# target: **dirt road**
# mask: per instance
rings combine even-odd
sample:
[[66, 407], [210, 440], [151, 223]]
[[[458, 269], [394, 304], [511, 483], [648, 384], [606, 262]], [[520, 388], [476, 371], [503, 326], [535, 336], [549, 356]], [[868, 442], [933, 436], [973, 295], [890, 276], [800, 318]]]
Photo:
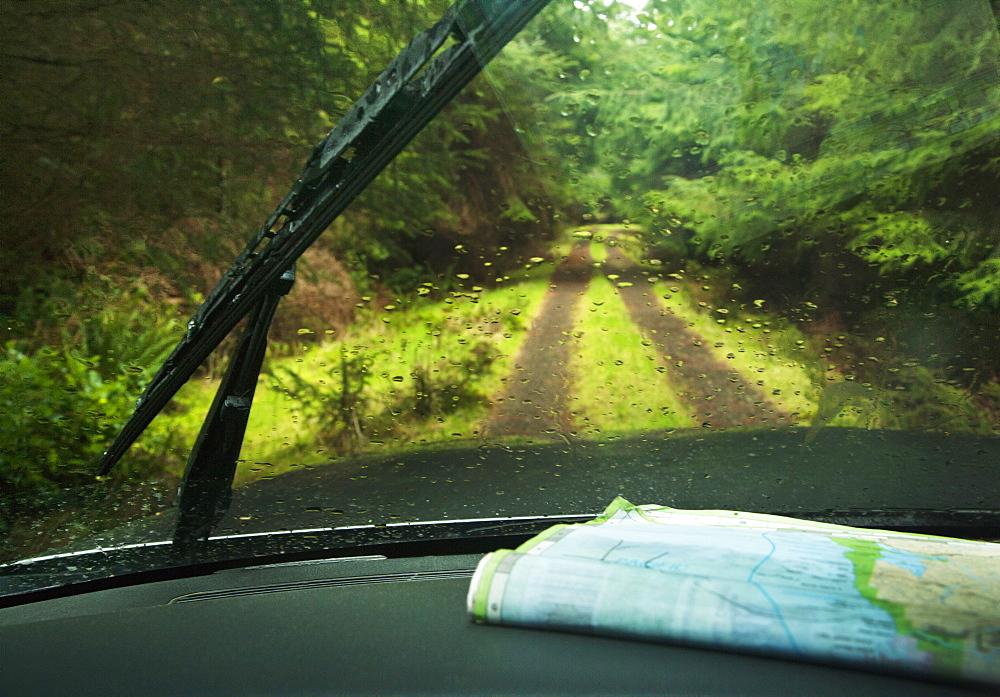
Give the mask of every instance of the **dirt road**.
[[[608, 261], [602, 265], [604, 274], [615, 275], [617, 290], [640, 333], [652, 343], [667, 370], [664, 389], [671, 389], [689, 408], [694, 418], [692, 425], [717, 428], [787, 424], [790, 418], [770, 401], [746, 378], [715, 357], [701, 337], [689, 330], [684, 321], [662, 305], [639, 267], [616, 247], [608, 247]], [[593, 266], [588, 241], [579, 241], [570, 254], [554, 271], [547, 294], [516, 359], [514, 372], [506, 379], [507, 393], [496, 401], [486, 427], [487, 435], [549, 436], [568, 433], [575, 428], [567, 399], [573, 392], [569, 363], [574, 342], [572, 332], [577, 306], [588, 289]]]

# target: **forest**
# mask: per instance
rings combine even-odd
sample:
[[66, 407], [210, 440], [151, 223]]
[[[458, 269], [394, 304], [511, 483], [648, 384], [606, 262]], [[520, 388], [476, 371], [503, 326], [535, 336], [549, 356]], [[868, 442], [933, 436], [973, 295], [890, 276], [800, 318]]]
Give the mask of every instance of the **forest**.
[[[541, 301], [555, 264], [588, 238], [596, 264], [626, 254], [648, 277], [706, 339], [739, 324], [771, 349], [770, 380], [780, 364], [800, 364], [800, 376], [767, 388], [803, 426], [839, 416], [823, 380], [855, 380], [882, 405], [855, 417], [865, 427], [954, 429], [995, 435], [1000, 429], [1000, 53], [997, 4], [983, 0], [648, 0], [555, 0], [381, 175], [307, 253], [273, 327], [256, 426], [281, 437], [250, 436], [242, 481], [256, 477], [253, 462], [297, 461], [320, 451], [327, 458], [386, 442], [413, 443], [419, 433], [474, 433]], [[155, 481], [167, 499], [224, 365], [227, 343], [211, 357], [197, 380], [134, 447], [111, 481], [95, 487], [94, 464], [127, 418], [147, 381], [183, 333], [186, 320], [295, 179], [309, 151], [416, 32], [431, 25], [451, 3], [434, 0], [216, 0], [8, 0], [0, 13], [0, 209], [0, 415], [0, 537], [67, 505], [97, 504]], [[685, 428], [672, 398], [642, 397], [660, 420], [633, 426]], [[433, 346], [406, 332], [433, 326]], [[733, 356], [729, 337], [720, 333], [714, 347]]]

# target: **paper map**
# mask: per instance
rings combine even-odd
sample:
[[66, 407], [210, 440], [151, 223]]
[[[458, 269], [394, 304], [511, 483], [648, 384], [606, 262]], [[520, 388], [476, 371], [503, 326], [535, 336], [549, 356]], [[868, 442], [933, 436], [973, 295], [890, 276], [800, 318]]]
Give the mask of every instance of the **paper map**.
[[554, 526], [513, 551], [503, 550], [487, 555], [478, 567], [469, 591], [469, 610], [476, 621], [624, 635], [860, 664], [880, 669], [1000, 683], [1000, 544], [827, 525], [781, 517], [726, 511], [686, 511], [657, 506], [633, 506], [619, 497], [595, 522]]

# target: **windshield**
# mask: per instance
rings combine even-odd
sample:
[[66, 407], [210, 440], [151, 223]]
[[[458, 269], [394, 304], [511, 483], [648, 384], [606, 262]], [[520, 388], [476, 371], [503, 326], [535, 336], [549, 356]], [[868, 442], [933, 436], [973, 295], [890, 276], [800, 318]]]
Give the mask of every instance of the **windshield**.
[[[907, 515], [1000, 510], [1000, 207], [1000, 55], [996, 15], [987, 1], [554, 0], [431, 122], [305, 253], [275, 316], [235, 474], [232, 501], [218, 510], [212, 536], [385, 523], [600, 512], [618, 494], [638, 503], [796, 514]], [[313, 145], [331, 129], [405, 45], [447, 10], [448, 2], [161, 2], [91, 5], [30, 0], [5, 7], [0, 150], [4, 171], [0, 306], [0, 560], [121, 543], [169, 540], [174, 532], [178, 486], [240, 333], [225, 339], [106, 476], [96, 477], [97, 462], [221, 275], [295, 181]]]

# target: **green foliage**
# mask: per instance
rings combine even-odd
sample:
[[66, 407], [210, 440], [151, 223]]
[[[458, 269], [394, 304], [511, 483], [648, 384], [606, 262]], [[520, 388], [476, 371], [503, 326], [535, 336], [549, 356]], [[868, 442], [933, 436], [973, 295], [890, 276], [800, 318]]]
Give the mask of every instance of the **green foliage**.
[[[450, 3], [444, 0], [344, 4], [327, 0], [203, 3], [192, 0], [151, 0], [142, 4], [28, 0], [2, 13], [4, 79], [0, 87], [0, 162], [11, 185], [0, 187], [0, 239], [6, 252], [0, 260], [0, 340], [12, 339], [5, 361], [4, 413], [18, 413], [3, 433], [4, 492], [45, 490], [81, 480], [123, 421], [144, 385], [180, 332], [167, 321], [149, 321], [150, 313], [188, 314], [292, 182], [309, 151], [416, 32], [430, 26]], [[319, 243], [348, 265], [362, 292], [407, 291], [439, 273], [455, 273], [464, 263], [475, 276], [499, 276], [501, 263], [482, 264], [483, 250], [497, 250], [515, 230], [533, 227], [548, 235], [549, 216], [536, 203], [537, 180], [530, 170], [516, 166], [518, 140], [494, 94], [480, 84], [467, 91], [411, 145]], [[486, 147], [505, 140], [513, 145], [510, 164], [487, 162]], [[162, 459], [168, 433], [154, 428], [151, 436]], [[141, 443], [133, 449], [135, 463], [151, 462]], [[496, 215], [510, 201], [505, 219]]]
[[1000, 257], [995, 256], [986, 260], [973, 269], [958, 275], [954, 282], [965, 301], [971, 305], [982, 305], [988, 308], [995, 308], [1000, 307]]
[[[149, 322], [137, 311], [121, 313], [107, 309], [80, 328], [77, 340], [66, 332], [61, 345], [25, 352], [9, 341], [0, 356], [0, 412], [4, 414], [4, 424], [0, 431], [0, 496], [7, 515], [15, 515], [20, 508], [43, 509], [59, 503], [61, 489], [94, 481], [96, 461], [132, 412], [136, 398], [152, 374], [148, 368], [162, 363], [177, 337], [170, 321]], [[145, 439], [129, 459], [124, 475], [146, 475], [163, 467], [162, 454], [170, 445], [170, 436], [163, 433], [156, 442]]]
[[[48, 0], [29, 0], [3, 14], [5, 79], [0, 88], [0, 163], [16, 185], [0, 189], [0, 239], [7, 250], [0, 271], [0, 313], [9, 313], [17, 289], [53, 272], [67, 257], [76, 271], [86, 265], [113, 266], [130, 275], [152, 266], [162, 273], [161, 297], [194, 298], [193, 284], [202, 294], [295, 178], [310, 149], [416, 32], [431, 25], [449, 4], [443, 0], [412, 0], [400, 3], [269, 2], [249, 3], [152, 0], [141, 5], [65, 2], [56, 13]], [[452, 238], [466, 234], [488, 246], [499, 234], [495, 225], [469, 226], [512, 195], [525, 201], [536, 187], [529, 173], [510, 167], [504, 178], [489, 177], [483, 149], [505, 129], [493, 94], [477, 88], [460, 97], [352, 208], [348, 222], [322, 243], [354, 262], [355, 278], [391, 274], [395, 268], [433, 265], [437, 259], [421, 242], [428, 232]], [[455, 195], [464, 183], [483, 192], [472, 196]], [[534, 217], [522, 211], [522, 222]]]
[[[466, 303], [461, 313], [441, 323], [440, 308], [434, 306], [406, 311], [395, 321], [403, 323], [397, 331], [389, 327], [389, 337], [376, 338], [385, 333], [374, 326], [369, 332], [356, 332], [355, 339], [321, 350], [328, 360], [315, 359], [321, 369], [305, 369], [276, 361], [270, 372], [281, 390], [293, 398], [312, 427], [311, 438], [341, 453], [366, 447], [371, 440], [410, 439], [417, 432], [426, 437], [428, 428], [460, 410], [481, 410], [490, 395], [484, 383], [496, 359], [492, 325], [495, 315], [477, 303]], [[468, 331], [478, 324], [484, 328], [481, 332]], [[517, 323], [515, 315], [507, 323]]]
[[952, 3], [914, 3], [892, 0], [870, 3], [785, 2], [781, 0], [723, 3], [704, 0], [655, 0], [639, 13], [624, 5], [553, 8], [531, 38], [559, 57], [559, 78], [546, 99], [553, 135], [546, 143], [575, 187], [573, 194], [591, 216], [645, 223], [672, 245], [679, 239], [691, 254], [706, 260], [796, 265], [816, 262], [821, 255], [855, 256], [888, 278], [931, 278], [944, 299], [995, 310], [997, 229], [988, 205], [977, 205], [972, 196], [990, 181], [996, 187], [1000, 92], [998, 47], [988, 6], [975, 0]]
[[962, 431], [986, 434], [995, 433], [995, 426], [990, 419], [990, 412], [981, 408], [976, 402], [969, 391], [945, 383], [924, 366], [909, 366], [897, 371], [892, 380], [891, 389], [879, 393], [878, 427], [911, 430]]
[[324, 40], [307, 13], [308, 3], [166, 2], [156, 0], [139, 5], [115, 3], [96, 6], [83, 2], [54, 3], [37, 0], [12, 6], [3, 15], [5, 75], [0, 121], [3, 127], [2, 163], [17, 187], [3, 187], [4, 220], [0, 235], [20, 264], [4, 265], [5, 282], [16, 281], [36, 266], [53, 260], [67, 244], [88, 236], [100, 240], [106, 249], [126, 251], [137, 234], [148, 237], [184, 218], [234, 216], [264, 181], [285, 180], [292, 174], [286, 154], [320, 124], [319, 110], [325, 78], [341, 67], [323, 53]]

